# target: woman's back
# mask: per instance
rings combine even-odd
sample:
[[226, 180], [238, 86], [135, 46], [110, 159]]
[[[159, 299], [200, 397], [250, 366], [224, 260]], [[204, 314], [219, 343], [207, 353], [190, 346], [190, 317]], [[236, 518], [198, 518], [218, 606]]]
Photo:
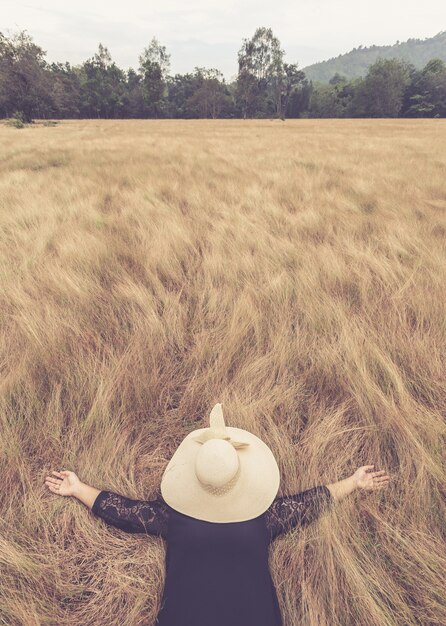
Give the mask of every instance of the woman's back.
[[282, 621], [277, 596], [268, 566], [268, 546], [276, 536], [296, 526], [311, 523], [332, 501], [328, 487], [321, 485], [291, 496], [277, 497], [267, 511], [255, 518], [243, 522], [218, 523], [199, 520], [174, 510], [161, 498], [151, 501], [133, 500], [109, 491], [101, 491], [91, 510], [107, 522], [128, 532], [141, 532], [162, 536], [167, 542], [165, 584], [156, 626], [282, 626]]

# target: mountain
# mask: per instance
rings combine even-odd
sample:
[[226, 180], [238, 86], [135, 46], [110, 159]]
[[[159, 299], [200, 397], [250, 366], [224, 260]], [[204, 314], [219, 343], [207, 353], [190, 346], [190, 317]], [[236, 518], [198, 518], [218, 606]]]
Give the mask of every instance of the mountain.
[[398, 40], [394, 45], [380, 46], [373, 45], [368, 47], [359, 46], [347, 53], [302, 68], [309, 79], [327, 83], [337, 72], [349, 79], [365, 76], [369, 67], [379, 58], [396, 58], [410, 62], [419, 70], [432, 58], [439, 58], [446, 62], [446, 31], [442, 31], [433, 37], [422, 39], [411, 38], [401, 44]]

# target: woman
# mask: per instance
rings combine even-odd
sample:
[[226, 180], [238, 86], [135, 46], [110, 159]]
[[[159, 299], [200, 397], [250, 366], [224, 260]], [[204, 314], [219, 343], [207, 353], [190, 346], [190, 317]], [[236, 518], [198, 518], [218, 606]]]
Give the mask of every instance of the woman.
[[323, 512], [356, 489], [377, 490], [386, 487], [390, 478], [385, 471], [370, 471], [374, 465], [361, 466], [349, 478], [327, 485], [319, 485], [294, 495], [277, 497], [280, 480], [279, 468], [271, 450], [263, 441], [249, 431], [225, 425], [221, 404], [217, 403], [210, 413], [210, 427], [194, 430], [185, 437], [167, 465], [161, 481], [161, 497], [150, 501], [134, 500], [112, 491], [100, 490], [85, 484], [71, 471], [52, 472], [55, 476], [47, 476], [45, 483], [54, 494], [76, 497], [107, 523], [130, 533], [144, 533], [163, 537], [167, 541], [165, 586], [155, 626], [282, 626], [280, 608], [268, 564], [268, 546], [275, 538], [295, 527], [307, 525], [318, 518]]

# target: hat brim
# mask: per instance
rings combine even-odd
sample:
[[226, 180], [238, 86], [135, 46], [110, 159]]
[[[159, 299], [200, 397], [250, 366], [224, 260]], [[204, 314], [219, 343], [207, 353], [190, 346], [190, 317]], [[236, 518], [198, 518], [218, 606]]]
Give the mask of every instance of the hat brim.
[[195, 473], [195, 457], [202, 444], [192, 439], [209, 429], [203, 428], [192, 431], [183, 439], [166, 467], [161, 480], [161, 494], [166, 503], [172, 508], [181, 513], [204, 521], [224, 523], [245, 521], [257, 517], [266, 511], [276, 496], [280, 485], [280, 471], [273, 453], [266, 443], [252, 433], [243, 429], [227, 426], [226, 430], [233, 440], [249, 442], [250, 446], [237, 450], [240, 466], [240, 474], [234, 487], [226, 493], [218, 496], [211, 494], [202, 486]]

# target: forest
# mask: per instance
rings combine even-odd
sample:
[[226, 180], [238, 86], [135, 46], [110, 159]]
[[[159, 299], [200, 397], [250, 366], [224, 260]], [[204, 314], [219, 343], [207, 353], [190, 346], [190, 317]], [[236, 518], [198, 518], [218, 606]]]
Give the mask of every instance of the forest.
[[0, 118], [11, 118], [18, 127], [35, 119], [79, 119], [212, 118], [267, 118], [407, 118], [446, 117], [446, 63], [440, 58], [429, 59], [421, 69], [405, 59], [378, 57], [363, 76], [349, 78], [336, 71], [327, 83], [313, 80], [295, 63], [286, 63], [285, 52], [271, 28], [259, 27], [251, 38], [244, 38], [238, 53], [238, 72], [235, 80], [227, 82], [218, 68], [196, 67], [192, 72], [172, 75], [170, 68], [170, 53], [154, 36], [138, 57], [139, 67], [123, 70], [113, 60], [109, 49], [100, 42], [96, 52], [81, 64], [72, 65], [68, 62], [46, 62], [46, 53], [24, 29], [7, 36], [0, 32]]

